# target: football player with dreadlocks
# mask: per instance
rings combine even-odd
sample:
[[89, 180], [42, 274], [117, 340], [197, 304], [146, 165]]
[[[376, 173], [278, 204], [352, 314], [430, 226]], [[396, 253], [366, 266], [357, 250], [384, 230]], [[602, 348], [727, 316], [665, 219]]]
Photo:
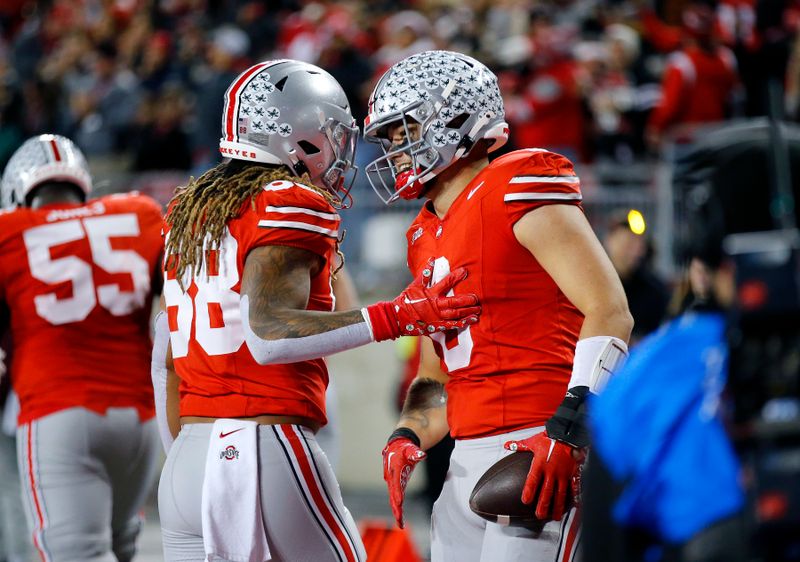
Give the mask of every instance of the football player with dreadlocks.
[[[427, 282], [432, 272], [423, 273], [393, 301], [377, 303], [360, 310], [335, 311], [331, 283], [336, 273], [340, 218], [336, 210], [347, 203], [349, 186], [345, 179], [352, 165], [358, 131], [343, 90], [333, 77], [318, 67], [298, 61], [280, 60], [256, 64], [237, 77], [226, 92], [220, 148], [228, 159], [176, 192], [166, 218], [164, 310], [156, 323], [153, 369], [157, 408], [169, 452], [159, 488], [159, 505], [166, 560], [205, 560], [207, 556], [238, 560], [313, 561], [360, 561], [366, 558], [354, 521], [344, 506], [334, 474], [313, 434], [326, 423], [325, 393], [328, 377], [323, 356], [377, 341], [463, 327], [477, 322], [478, 298], [469, 294], [446, 296], [467, 274], [460, 268], [432, 287]], [[179, 417], [180, 431], [172, 443]]]
[[[496, 76], [479, 61], [455, 52], [433, 51], [407, 57], [383, 74], [370, 98], [364, 136], [381, 144], [385, 153], [367, 166], [368, 177], [379, 196], [387, 203], [400, 199], [428, 199], [407, 233], [409, 266], [414, 275], [428, 269], [428, 256], [435, 256], [431, 284], [464, 267], [471, 272], [457, 290], [478, 294], [483, 309], [480, 323], [425, 337], [419, 374], [410, 389], [401, 417], [384, 450], [384, 472], [395, 517], [401, 527], [404, 488], [412, 469], [449, 430], [456, 441], [445, 486], [432, 511], [432, 561], [456, 561], [573, 560], [578, 544], [578, 526], [570, 490], [588, 442], [583, 410], [587, 394], [599, 390], [610, 373], [626, 355], [632, 322], [621, 283], [583, 213], [579, 178], [567, 158], [542, 148], [519, 149], [489, 162], [488, 154], [504, 145], [509, 133]], [[480, 475], [511, 450], [532, 450], [535, 456], [521, 498], [544, 524], [542, 532], [488, 522], [470, 511], [468, 499]]]
[[17, 432], [17, 456], [28, 523], [39, 558], [46, 562], [97, 562], [130, 561], [134, 556], [141, 523], [140, 511], [156, 477], [159, 450], [148, 361], [151, 344], [148, 323], [152, 311], [153, 293], [161, 287], [162, 219], [160, 204], [137, 193], [111, 195], [87, 200], [93, 183], [85, 158], [77, 146], [64, 136], [46, 134], [29, 139], [14, 153], [2, 176], [3, 211], [0, 215], [0, 308], [8, 305], [13, 353], [11, 380], [20, 402]]

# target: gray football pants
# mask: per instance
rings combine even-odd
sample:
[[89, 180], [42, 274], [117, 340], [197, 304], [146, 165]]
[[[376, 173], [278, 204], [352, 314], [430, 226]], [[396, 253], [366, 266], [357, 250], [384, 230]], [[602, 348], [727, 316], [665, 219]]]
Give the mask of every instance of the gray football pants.
[[160, 451], [160, 445], [155, 420], [141, 423], [135, 408], [110, 408], [104, 416], [80, 407], [60, 411], [20, 426], [17, 431], [17, 449], [26, 515], [34, 546], [43, 562], [129, 562], [135, 554], [136, 539], [141, 527], [141, 509], [155, 479]]
[[[273, 562], [363, 562], [366, 558], [363, 545], [352, 516], [343, 504], [339, 486], [326, 458], [310, 430], [297, 425], [259, 425], [257, 435], [261, 505], [261, 513], [253, 513], [254, 517], [262, 517]], [[213, 424], [185, 424], [169, 452], [159, 483], [159, 509], [165, 558], [165, 562], [203, 562], [205, 558], [202, 530], [201, 507], [206, 458]]]
[[0, 535], [2, 536], [3, 548], [0, 548], [0, 559], [5, 559], [11, 562], [26, 562], [31, 559], [32, 546], [30, 536], [25, 525], [20, 490], [20, 480], [18, 471], [15, 439], [0, 431]]

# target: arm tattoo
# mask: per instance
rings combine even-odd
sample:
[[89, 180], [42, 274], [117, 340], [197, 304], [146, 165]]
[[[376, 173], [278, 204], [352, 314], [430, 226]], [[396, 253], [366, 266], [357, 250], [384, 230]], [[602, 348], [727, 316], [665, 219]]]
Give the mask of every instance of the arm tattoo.
[[305, 311], [310, 293], [311, 279], [325, 265], [320, 257], [309, 251], [297, 248], [278, 246], [267, 246], [252, 251], [247, 257], [242, 280], [241, 294], [249, 296], [250, 306], [249, 322], [254, 333], [265, 340], [274, 340], [304, 337], [327, 332], [342, 327], [365, 322], [360, 310], [337, 312]]
[[443, 383], [430, 378], [419, 378], [414, 381], [410, 387], [404, 404], [400, 419], [401, 424], [405, 420], [413, 421], [417, 423], [422, 427], [428, 427], [430, 422], [428, 416], [429, 411], [434, 409], [446, 407], [447, 394]]

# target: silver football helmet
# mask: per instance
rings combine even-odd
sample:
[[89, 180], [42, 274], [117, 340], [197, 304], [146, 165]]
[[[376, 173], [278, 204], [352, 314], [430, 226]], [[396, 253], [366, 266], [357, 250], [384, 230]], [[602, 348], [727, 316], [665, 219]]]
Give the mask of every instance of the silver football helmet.
[[27, 140], [12, 156], [5, 169], [0, 186], [3, 208], [10, 208], [25, 205], [26, 196], [37, 186], [48, 181], [61, 181], [73, 183], [88, 196], [92, 188], [92, 181], [87, 162], [81, 150], [69, 139], [59, 135], [43, 134]]
[[[498, 149], [507, 141], [509, 130], [505, 118], [503, 102], [496, 77], [485, 65], [466, 55], [448, 51], [427, 51], [407, 58], [395, 64], [382, 76], [370, 97], [368, 115], [365, 120], [364, 133], [366, 139], [381, 144], [384, 154], [366, 166], [367, 176], [378, 196], [387, 204], [400, 198], [414, 199], [423, 194], [424, 184], [470, 152], [476, 141], [483, 139], [491, 140], [490, 151]], [[388, 129], [391, 124], [403, 124], [406, 142], [400, 146], [393, 146], [388, 137]], [[401, 153], [409, 154], [412, 161], [409, 170], [397, 170], [392, 161]], [[413, 138], [408, 125], [414, 122], [420, 125], [419, 136]]]
[[[241, 160], [289, 166], [297, 175], [308, 173], [314, 184], [327, 190], [342, 203], [346, 199], [355, 174], [354, 161], [358, 130], [345, 94], [338, 82], [324, 70], [308, 63], [285, 59], [263, 62], [252, 66], [237, 77], [225, 93], [220, 150], [223, 156]], [[354, 172], [346, 182], [345, 177], [352, 168]]]

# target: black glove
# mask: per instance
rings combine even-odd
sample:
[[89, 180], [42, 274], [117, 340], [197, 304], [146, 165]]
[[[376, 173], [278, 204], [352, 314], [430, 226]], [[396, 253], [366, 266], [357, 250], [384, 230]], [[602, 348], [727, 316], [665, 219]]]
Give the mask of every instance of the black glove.
[[586, 386], [576, 386], [568, 390], [563, 401], [554, 414], [545, 424], [548, 437], [567, 444], [575, 448], [581, 449], [589, 446], [590, 442], [589, 430], [586, 418], [586, 399], [590, 389]]

